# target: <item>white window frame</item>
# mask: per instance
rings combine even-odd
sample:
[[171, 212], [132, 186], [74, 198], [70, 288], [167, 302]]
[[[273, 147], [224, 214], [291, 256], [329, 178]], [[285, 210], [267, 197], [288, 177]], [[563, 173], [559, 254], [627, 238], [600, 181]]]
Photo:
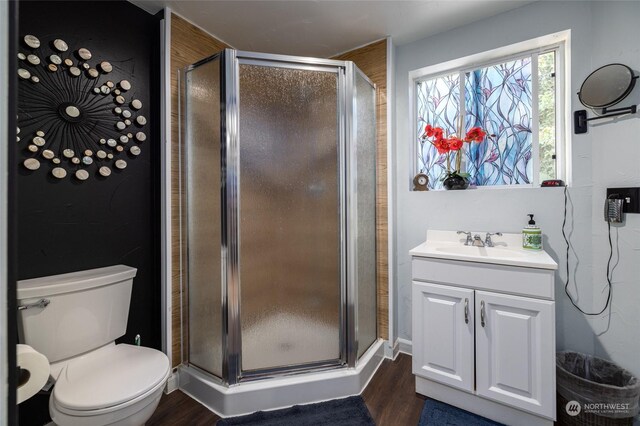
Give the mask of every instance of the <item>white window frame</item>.
[[[556, 179], [563, 179], [568, 185], [571, 176], [570, 161], [570, 146], [571, 138], [569, 126], [570, 118], [570, 69], [569, 53], [570, 49], [570, 29], [533, 39], [434, 65], [427, 66], [409, 72], [409, 104], [411, 136], [411, 162], [409, 182], [413, 182], [413, 178], [418, 172], [417, 144], [414, 136], [418, 134], [416, 105], [417, 93], [417, 83], [446, 75], [459, 73], [462, 83], [462, 75], [467, 72], [498, 63], [528, 57], [532, 57], [532, 75], [538, 76], [538, 55], [555, 51], [556, 67], [555, 89], [556, 93], [556, 118], [555, 122], [556, 132]], [[478, 186], [483, 190], [538, 187], [540, 176], [538, 116], [538, 102], [532, 102], [532, 143], [533, 181], [529, 184]], [[532, 92], [534, 100], [538, 100], [538, 78], [532, 78]], [[464, 86], [460, 85], [460, 104], [464, 103]]]

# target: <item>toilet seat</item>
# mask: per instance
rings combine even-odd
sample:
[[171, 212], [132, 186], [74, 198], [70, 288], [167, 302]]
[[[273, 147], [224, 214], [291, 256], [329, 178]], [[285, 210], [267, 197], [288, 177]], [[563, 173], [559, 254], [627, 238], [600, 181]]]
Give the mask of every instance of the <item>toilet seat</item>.
[[58, 411], [75, 416], [93, 416], [118, 410], [137, 403], [158, 391], [158, 387], [163, 387], [170, 373], [169, 361], [165, 354], [154, 349], [124, 344], [112, 344], [73, 360], [66, 365], [59, 375], [50, 400]]

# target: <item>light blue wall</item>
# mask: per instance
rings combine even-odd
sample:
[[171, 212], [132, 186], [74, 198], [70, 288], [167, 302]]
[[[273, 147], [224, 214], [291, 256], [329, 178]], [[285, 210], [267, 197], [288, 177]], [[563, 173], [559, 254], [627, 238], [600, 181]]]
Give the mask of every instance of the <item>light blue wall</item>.
[[[556, 274], [556, 295], [557, 347], [598, 354], [610, 358], [640, 375], [640, 270], [640, 215], [628, 215], [626, 226], [619, 228], [621, 259], [615, 270], [613, 308], [610, 323], [602, 319], [588, 319], [571, 306], [563, 292], [565, 247], [561, 232], [563, 213], [563, 194], [561, 189], [524, 188], [520, 189], [494, 189], [440, 192], [413, 192], [409, 190], [412, 170], [411, 147], [412, 139], [408, 96], [409, 90], [408, 73], [412, 70], [564, 30], [570, 29], [572, 111], [583, 108], [575, 95], [585, 77], [595, 68], [609, 62], [624, 62], [636, 70], [640, 69], [640, 57], [638, 53], [640, 2], [605, 2], [571, 1], [567, 2], [536, 2], [494, 17], [396, 48], [396, 139], [395, 143], [396, 251], [395, 314], [399, 337], [411, 340], [410, 249], [423, 241], [427, 229], [519, 232], [526, 223], [526, 213], [534, 213], [545, 234], [545, 248], [558, 262], [561, 270]], [[636, 136], [640, 130], [640, 119], [636, 116], [593, 129], [584, 135], [571, 135], [572, 169], [568, 229], [575, 253], [570, 256], [571, 275], [576, 278], [581, 306], [588, 310], [597, 309], [607, 295], [601, 293], [608, 252], [606, 244], [606, 224], [601, 218], [605, 186], [640, 186], [640, 139]], [[640, 102], [640, 87], [626, 104]], [[605, 324], [609, 324], [609, 331], [598, 338]], [[617, 154], [608, 150], [613, 146], [617, 146]]]

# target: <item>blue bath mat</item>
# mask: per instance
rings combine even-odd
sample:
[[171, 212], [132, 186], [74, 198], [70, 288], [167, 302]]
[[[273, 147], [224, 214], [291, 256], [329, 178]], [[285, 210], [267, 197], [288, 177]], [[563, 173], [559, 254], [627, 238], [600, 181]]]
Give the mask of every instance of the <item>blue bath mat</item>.
[[419, 426], [482, 426], [504, 426], [501, 424], [466, 411], [435, 400], [427, 399], [424, 405], [418, 425]]
[[270, 411], [261, 411], [248, 415], [222, 419], [218, 421], [217, 426], [230, 426], [234, 425], [249, 426], [319, 426], [323, 425], [342, 426], [376, 426], [363, 400], [359, 395], [347, 398], [306, 405], [298, 405], [286, 409]]

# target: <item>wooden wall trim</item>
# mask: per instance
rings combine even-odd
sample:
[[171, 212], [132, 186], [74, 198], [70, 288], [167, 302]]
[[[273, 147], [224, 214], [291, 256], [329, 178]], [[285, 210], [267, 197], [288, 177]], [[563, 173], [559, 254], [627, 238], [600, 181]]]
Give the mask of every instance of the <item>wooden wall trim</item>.
[[387, 178], [387, 38], [341, 54], [331, 58], [333, 59], [353, 61], [376, 85], [377, 121], [377, 171], [376, 194], [377, 210], [376, 217], [377, 223], [376, 238], [377, 246], [376, 250], [377, 264], [377, 308], [378, 336], [389, 340], [389, 285], [388, 262], [388, 200], [387, 191], [388, 187]]
[[181, 271], [180, 258], [181, 254], [180, 239], [179, 146], [179, 138], [180, 132], [178, 119], [179, 115], [178, 102], [178, 70], [216, 53], [230, 46], [212, 36], [178, 15], [171, 13], [171, 57], [170, 61], [171, 75], [171, 197], [171, 256], [172, 272], [171, 281], [172, 313], [171, 317], [172, 339], [171, 345], [172, 363], [174, 367], [182, 362], [181, 342], [182, 338], [181, 317], [181, 305], [182, 301], [186, 302], [186, 298], [181, 297]]

